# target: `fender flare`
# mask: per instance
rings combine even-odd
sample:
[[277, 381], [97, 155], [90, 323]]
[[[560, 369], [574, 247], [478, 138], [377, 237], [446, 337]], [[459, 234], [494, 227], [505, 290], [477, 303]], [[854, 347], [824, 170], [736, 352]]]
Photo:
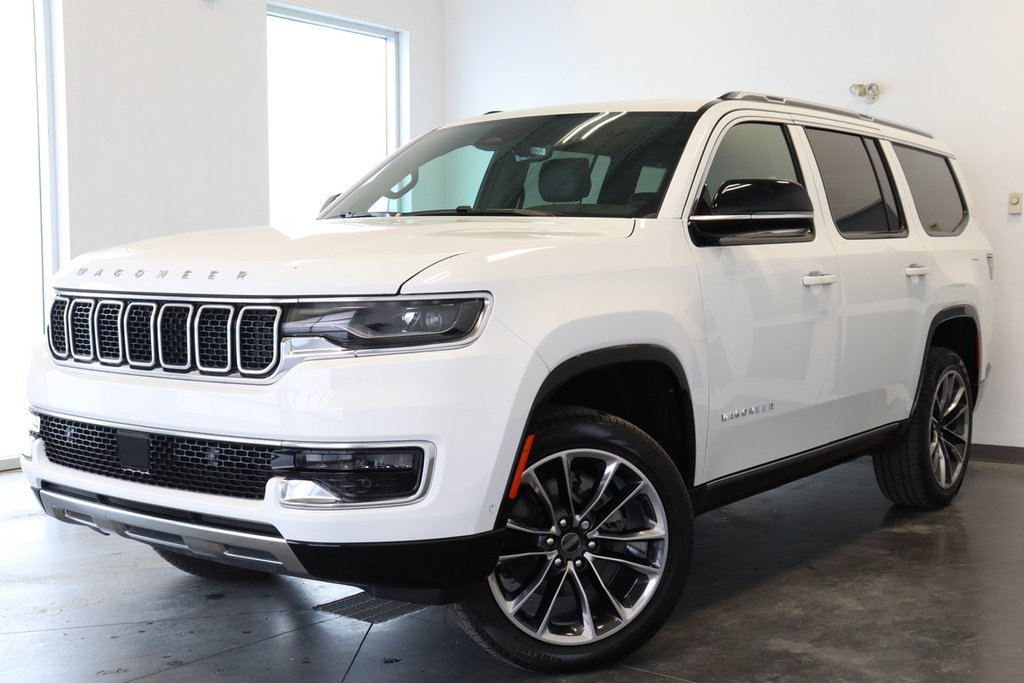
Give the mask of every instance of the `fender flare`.
[[693, 456], [695, 449], [694, 439], [695, 435], [690, 387], [683, 367], [677, 356], [667, 348], [650, 344], [636, 344], [604, 348], [577, 355], [566, 360], [551, 370], [536, 392], [526, 420], [515, 457], [510, 464], [503, 496], [495, 521], [495, 529], [503, 528], [507, 520], [508, 508], [513, 500], [508, 497], [515, 477], [520, 474], [519, 465], [526, 455], [524, 451], [532, 441], [530, 429], [539, 411], [556, 390], [571, 380], [593, 370], [613, 365], [637, 362], [651, 362], [659, 364], [670, 370], [681, 391], [681, 408], [679, 417], [686, 441], [684, 447], [690, 455], [689, 472], [680, 472], [685, 481], [693, 482]]
[[[939, 326], [948, 321], [960, 318], [965, 318], [971, 320], [978, 331], [979, 339], [982, 329], [977, 311], [973, 306], [966, 304], [948, 307], [940, 311], [934, 316], [931, 322], [922, 355], [921, 367], [910, 412], [912, 416], [916, 410], [920, 398], [921, 386], [924, 380], [924, 373], [927, 362], [929, 351], [932, 347], [934, 337]], [[976, 399], [978, 392], [978, 384], [976, 380], [972, 385], [972, 395]], [[979, 343], [978, 356], [978, 363], [982, 360], [980, 356], [980, 345]], [[980, 367], [975, 370], [980, 374]]]

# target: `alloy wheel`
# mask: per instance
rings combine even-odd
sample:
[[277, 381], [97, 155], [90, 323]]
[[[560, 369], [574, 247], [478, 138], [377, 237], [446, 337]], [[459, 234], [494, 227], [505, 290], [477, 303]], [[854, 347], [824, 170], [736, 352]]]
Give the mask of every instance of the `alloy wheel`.
[[961, 373], [951, 369], [945, 372], [936, 384], [932, 406], [929, 438], [930, 460], [936, 483], [943, 489], [949, 489], [957, 483], [964, 469], [970, 433], [970, 407], [966, 384]]
[[489, 583], [499, 608], [514, 625], [536, 639], [556, 645], [581, 645], [607, 637], [631, 623], [649, 603], [663, 577], [668, 547], [666, 512], [654, 485], [632, 463], [611, 452], [594, 449], [573, 449], [551, 454], [528, 468], [523, 475], [518, 497], [506, 526], [506, 540]]

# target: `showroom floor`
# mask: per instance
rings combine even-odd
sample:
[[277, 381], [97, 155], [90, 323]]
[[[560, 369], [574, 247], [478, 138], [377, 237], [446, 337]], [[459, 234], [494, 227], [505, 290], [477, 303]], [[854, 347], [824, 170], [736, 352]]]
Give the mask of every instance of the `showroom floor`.
[[[863, 459], [700, 517], [696, 523], [696, 553], [686, 595], [665, 627], [645, 648], [610, 670], [547, 680], [602, 681], [1019, 681], [1024, 660], [1024, 466], [975, 461], [962, 493], [953, 507], [930, 513], [908, 512], [889, 506], [876, 489], [869, 460]], [[246, 584], [206, 583], [167, 566], [147, 547], [44, 518], [19, 472], [0, 474], [0, 677], [7, 681], [213, 681], [496, 681], [542, 680], [492, 659], [465, 637], [443, 607], [431, 607], [376, 625], [315, 609], [356, 592], [349, 588], [282, 577]]]

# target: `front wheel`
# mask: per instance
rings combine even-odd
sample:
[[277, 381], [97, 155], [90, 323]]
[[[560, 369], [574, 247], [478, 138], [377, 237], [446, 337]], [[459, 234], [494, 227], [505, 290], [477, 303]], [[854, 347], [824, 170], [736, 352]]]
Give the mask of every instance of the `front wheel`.
[[972, 429], [973, 398], [968, 374], [960, 357], [948, 348], [934, 347], [929, 352], [915, 408], [906, 432], [893, 447], [874, 456], [874, 467], [877, 481], [883, 494], [894, 503], [911, 507], [936, 508], [949, 504], [957, 494], [963, 482], [968, 462]]
[[677, 469], [662, 448], [636, 426], [615, 417], [589, 409], [567, 408], [555, 413], [540, 423], [516, 499], [510, 509], [498, 563], [488, 580], [476, 586], [468, 598], [452, 608], [466, 632], [495, 656], [524, 668], [552, 672], [576, 671], [603, 666], [624, 656], [646, 642], [660, 628], [672, 609], [686, 580], [692, 546], [692, 513], [686, 488]]

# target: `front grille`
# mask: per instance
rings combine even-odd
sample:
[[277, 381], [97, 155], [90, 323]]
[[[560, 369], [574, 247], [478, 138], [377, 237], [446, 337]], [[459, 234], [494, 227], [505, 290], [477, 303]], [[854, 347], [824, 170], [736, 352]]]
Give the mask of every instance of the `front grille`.
[[223, 375], [264, 376], [274, 371], [279, 358], [281, 308], [277, 306], [236, 303], [215, 304], [82, 298], [57, 296], [51, 306], [48, 329], [51, 353], [57, 359], [71, 359], [79, 363], [126, 366], [136, 369], [160, 369], [180, 373], [194, 372]]
[[160, 434], [149, 434], [149, 468], [144, 472], [124, 467], [119, 458], [117, 428], [66, 419], [48, 415], [40, 415], [40, 434], [44, 442], [46, 455], [52, 462], [78, 470], [129, 481], [202, 493], [248, 499], [263, 499], [266, 481], [272, 476], [270, 464], [273, 452], [280, 449], [270, 445], [251, 444]]

